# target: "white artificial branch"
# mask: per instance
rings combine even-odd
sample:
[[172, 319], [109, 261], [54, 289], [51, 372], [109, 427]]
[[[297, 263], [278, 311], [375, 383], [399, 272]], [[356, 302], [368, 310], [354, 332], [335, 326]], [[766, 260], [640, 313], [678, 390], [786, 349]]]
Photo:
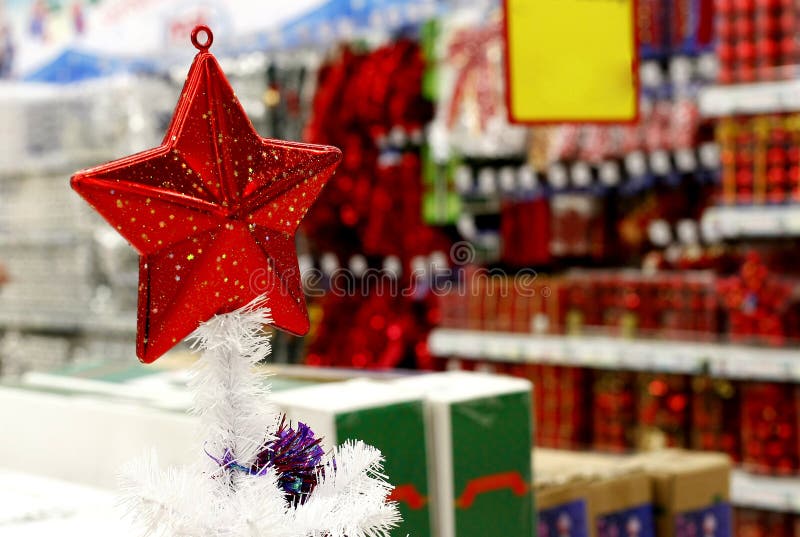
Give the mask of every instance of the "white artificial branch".
[[152, 452], [123, 466], [120, 477], [121, 502], [128, 515], [135, 515], [137, 520], [144, 527], [144, 535], [156, 537], [160, 536], [212, 534], [212, 526], [193, 498], [197, 496], [209, 495], [215, 483], [195, 472], [191, 472], [189, 467], [177, 468], [170, 468], [163, 472], [159, 467], [156, 454]]
[[[269, 387], [264, 376], [254, 368], [270, 354], [270, 342], [262, 327], [272, 320], [261, 296], [243, 309], [215, 317], [201, 325], [190, 338], [195, 348], [203, 352], [194, 368], [190, 387], [194, 392], [194, 403], [191, 412], [199, 417], [201, 438], [196, 463], [178, 468], [160, 469], [154, 453], [126, 465], [121, 474], [123, 506], [143, 527], [143, 535], [158, 537], [386, 537], [400, 519], [396, 504], [386, 501], [392, 487], [382, 472], [383, 457], [378, 450], [361, 442], [347, 442], [327, 455], [316, 487], [302, 505], [290, 505], [279, 485], [277, 472], [271, 468], [262, 475], [251, 475], [240, 468], [250, 468], [257, 454], [276, 433], [280, 417], [268, 400]], [[236, 465], [222, 466], [212, 458], [222, 461], [227, 452]]]
[[274, 430], [276, 410], [268, 401], [269, 388], [264, 375], [256, 372], [255, 365], [264, 360], [271, 352], [269, 337], [263, 330], [264, 325], [272, 323], [272, 319], [268, 308], [263, 307], [264, 299], [260, 297], [243, 308], [227, 314], [216, 316], [203, 324], [189, 337], [195, 349], [203, 349], [203, 354], [194, 367], [189, 385], [194, 393], [194, 403], [191, 412], [201, 418], [201, 434], [208, 452], [220, 460], [229, 449], [239, 464], [249, 466], [258, 451], [268, 439], [268, 431]]
[[[399, 523], [400, 515], [395, 502], [387, 502], [387, 497], [392, 489], [382, 472], [383, 458], [380, 451], [359, 441], [348, 441], [334, 451], [333, 455], [328, 457], [318, 485], [309, 499], [290, 513], [292, 521], [290, 535], [344, 537], [388, 537], [391, 529]], [[321, 528], [325, 528], [324, 533], [318, 533]]]

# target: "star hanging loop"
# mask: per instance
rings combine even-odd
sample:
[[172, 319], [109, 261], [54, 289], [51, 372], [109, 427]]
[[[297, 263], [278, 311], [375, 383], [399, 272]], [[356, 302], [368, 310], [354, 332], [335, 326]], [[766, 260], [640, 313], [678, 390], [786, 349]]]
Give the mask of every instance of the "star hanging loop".
[[197, 26], [191, 34], [192, 43], [199, 50], [190, 69], [168, 131], [160, 147], [75, 173], [70, 185], [140, 253], [138, 300], [137, 355], [142, 362], [153, 362], [212, 316], [241, 308], [260, 295], [266, 295], [276, 327], [300, 336], [308, 332], [309, 325], [295, 248], [295, 230], [342, 158], [339, 148], [267, 139], [258, 136], [210, 49], [214, 37], [208, 26]]

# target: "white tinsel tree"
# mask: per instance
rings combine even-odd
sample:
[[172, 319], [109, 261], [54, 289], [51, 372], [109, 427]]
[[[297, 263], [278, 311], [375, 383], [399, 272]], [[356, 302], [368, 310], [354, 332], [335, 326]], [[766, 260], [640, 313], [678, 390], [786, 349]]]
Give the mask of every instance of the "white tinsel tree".
[[253, 368], [270, 354], [269, 338], [262, 326], [271, 322], [270, 312], [260, 298], [243, 309], [215, 317], [201, 325], [192, 336], [195, 347], [202, 350], [202, 355], [195, 367], [191, 384], [195, 397], [192, 412], [199, 416], [204, 445], [199, 445], [197, 461], [184, 467], [160, 469], [155, 453], [128, 464], [122, 472], [123, 500], [131, 515], [143, 523], [147, 535], [193, 537], [385, 537], [399, 521], [397, 506], [386, 498], [392, 488], [382, 473], [382, 455], [378, 450], [361, 442], [348, 442], [326, 453], [313, 469], [316, 484], [309, 493], [292, 498], [280, 484], [281, 472], [274, 466], [259, 466], [259, 458], [283, 430], [284, 420], [268, 401], [269, 389], [264, 377]]

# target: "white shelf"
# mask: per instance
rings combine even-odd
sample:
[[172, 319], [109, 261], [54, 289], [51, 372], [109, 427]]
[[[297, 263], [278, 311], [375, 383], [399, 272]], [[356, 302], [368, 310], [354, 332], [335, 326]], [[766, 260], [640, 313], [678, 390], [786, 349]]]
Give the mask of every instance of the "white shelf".
[[52, 331], [57, 332], [101, 334], [112, 334], [118, 336], [134, 336], [136, 329], [136, 314], [83, 315], [77, 311], [65, 311], [60, 313], [18, 312], [0, 311], [0, 330], [9, 329], [24, 331]]
[[689, 374], [705, 372], [718, 377], [786, 381], [800, 381], [800, 353], [795, 350], [762, 348], [742, 345], [655, 340], [631, 340], [609, 337], [581, 336], [545, 336], [525, 334], [447, 329], [435, 329], [429, 337], [429, 348], [434, 355], [515, 363], [536, 363], [608, 369], [667, 372]]
[[731, 480], [731, 499], [733, 504], [737, 506], [763, 509], [773, 511], [789, 512], [800, 514], [800, 477], [777, 477], [756, 475], [748, 473], [742, 470], [733, 470]]
[[787, 80], [785, 81], [763, 82], [758, 83], [723, 85], [706, 87], [700, 92], [698, 101], [701, 114], [706, 117], [716, 117], [746, 114], [759, 114], [792, 111], [800, 110], [800, 80]]
[[800, 236], [800, 205], [789, 205], [785, 206], [748, 206], [712, 207], [706, 210], [703, 216], [702, 225], [704, 229], [709, 229], [717, 236], [730, 239], [737, 238], [758, 238]]

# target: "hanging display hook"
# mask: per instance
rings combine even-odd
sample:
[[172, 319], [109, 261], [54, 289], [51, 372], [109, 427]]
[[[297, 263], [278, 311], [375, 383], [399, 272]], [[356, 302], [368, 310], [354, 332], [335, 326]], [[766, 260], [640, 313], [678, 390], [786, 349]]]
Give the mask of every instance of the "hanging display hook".
[[[213, 42], [213, 34], [211, 30], [208, 26], [204, 25], [198, 25], [192, 30], [191, 37], [191, 42], [199, 51], [204, 52], [208, 51]], [[206, 38], [202, 44], [199, 40], [198, 37], [201, 32], [205, 34]]]

